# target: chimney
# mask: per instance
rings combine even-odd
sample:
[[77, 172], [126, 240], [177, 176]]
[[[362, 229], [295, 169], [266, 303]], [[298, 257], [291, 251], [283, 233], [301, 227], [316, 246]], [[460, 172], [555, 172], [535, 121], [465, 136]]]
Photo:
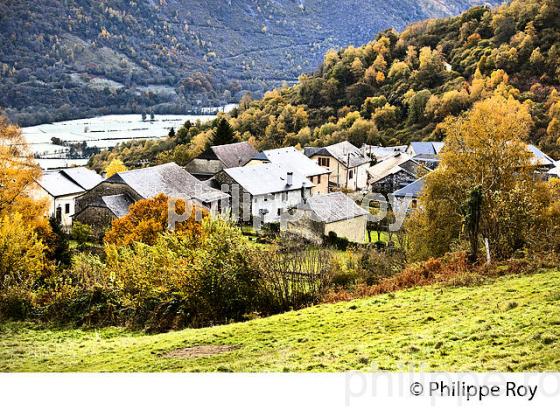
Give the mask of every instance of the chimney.
[[287, 186], [291, 186], [293, 183], [293, 172], [289, 171], [288, 173], [287, 171]]

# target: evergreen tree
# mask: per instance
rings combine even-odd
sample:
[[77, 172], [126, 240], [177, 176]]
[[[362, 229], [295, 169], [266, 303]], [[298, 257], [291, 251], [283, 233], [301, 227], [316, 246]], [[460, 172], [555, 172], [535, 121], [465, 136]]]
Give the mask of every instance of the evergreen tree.
[[236, 142], [233, 129], [227, 120], [221, 117], [218, 121], [217, 128], [213, 131], [212, 136], [213, 136], [212, 141], [213, 145], [223, 145], [230, 144]]
[[60, 224], [54, 216], [49, 219], [50, 228], [51, 227], [53, 236], [53, 240], [49, 247], [52, 253], [52, 258], [59, 264], [63, 266], [69, 266], [71, 261], [71, 257], [69, 247], [68, 236], [62, 229]]

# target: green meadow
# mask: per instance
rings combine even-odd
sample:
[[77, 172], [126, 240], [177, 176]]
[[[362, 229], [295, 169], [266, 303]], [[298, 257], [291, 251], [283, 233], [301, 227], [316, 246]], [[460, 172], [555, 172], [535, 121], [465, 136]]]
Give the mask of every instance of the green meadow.
[[38, 371], [43, 372], [132, 372], [182, 371], [191, 372], [328, 372], [354, 370], [431, 371], [560, 371], [560, 272], [545, 272], [525, 276], [505, 277], [472, 287], [424, 287], [343, 303], [316, 306], [306, 309], [246, 322], [201, 329], [189, 329], [164, 334], [150, 335], [118, 328], [107, 328], [94, 330], [58, 329], [30, 323], [5, 323], [0, 325], [0, 372]]

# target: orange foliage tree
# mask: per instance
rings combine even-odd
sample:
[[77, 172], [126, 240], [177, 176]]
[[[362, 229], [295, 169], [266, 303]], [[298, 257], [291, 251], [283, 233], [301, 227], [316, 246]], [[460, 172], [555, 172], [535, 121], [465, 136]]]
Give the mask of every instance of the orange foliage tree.
[[[152, 246], [156, 241], [159, 235], [167, 230], [168, 226], [168, 207], [169, 199], [165, 194], [160, 194], [153, 198], [141, 200], [131, 206], [127, 215], [119, 219], [113, 220], [111, 229], [107, 231], [104, 238], [106, 243], [121, 246], [127, 246], [137, 242], [141, 242]], [[200, 236], [201, 232], [201, 220], [208, 216], [208, 211], [204, 208], [198, 206], [183, 200], [177, 200], [175, 204], [175, 212], [179, 215], [183, 215], [186, 209], [191, 209], [191, 214], [186, 220], [175, 225], [175, 233], [182, 235], [189, 235], [195, 238]]]

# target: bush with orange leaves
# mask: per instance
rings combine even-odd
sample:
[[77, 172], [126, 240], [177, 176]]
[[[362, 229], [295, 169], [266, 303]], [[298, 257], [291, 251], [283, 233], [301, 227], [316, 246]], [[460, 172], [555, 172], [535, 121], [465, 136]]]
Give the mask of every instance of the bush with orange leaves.
[[360, 283], [352, 288], [333, 288], [323, 297], [323, 302], [332, 303], [377, 295], [415, 287], [436, 284], [447, 286], [470, 286], [482, 283], [488, 279], [508, 274], [516, 275], [533, 273], [543, 269], [557, 268], [560, 264], [560, 255], [553, 252], [534, 254], [528, 256], [501, 261], [491, 264], [482, 263], [473, 265], [469, 263], [466, 252], [448, 253], [440, 258], [431, 258], [425, 261], [411, 264], [394, 276], [382, 279], [375, 285], [369, 286], [365, 283]]
[[[128, 246], [136, 242], [140, 242], [150, 245], [154, 245], [160, 234], [166, 231], [168, 226], [168, 203], [169, 199], [165, 194], [160, 194], [153, 198], [141, 200], [135, 203], [131, 206], [127, 215], [112, 222], [112, 227], [106, 233], [104, 239], [107, 244], [111, 244], [119, 246]], [[188, 235], [196, 238], [200, 236], [201, 230], [201, 220], [208, 215], [208, 211], [203, 208], [187, 202], [183, 200], [176, 200], [175, 212], [182, 215], [187, 208], [192, 210], [191, 216], [186, 221], [175, 224], [175, 232], [181, 235]]]

